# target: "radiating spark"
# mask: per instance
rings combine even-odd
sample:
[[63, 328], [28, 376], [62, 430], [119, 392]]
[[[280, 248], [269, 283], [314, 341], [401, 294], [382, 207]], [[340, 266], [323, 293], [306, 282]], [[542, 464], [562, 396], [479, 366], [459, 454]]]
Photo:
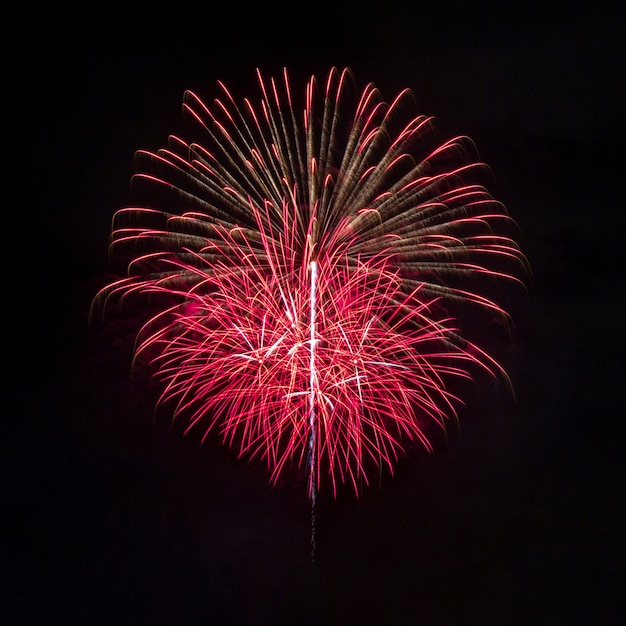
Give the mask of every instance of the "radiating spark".
[[436, 143], [433, 118], [413, 113], [410, 93], [404, 90], [388, 106], [370, 84], [354, 102], [352, 73], [332, 69], [320, 96], [314, 77], [308, 82], [302, 106], [291, 90], [288, 75], [268, 82], [257, 72], [262, 98], [259, 106], [247, 98], [240, 104], [221, 82], [222, 95], [212, 108], [187, 91], [183, 105], [198, 133], [192, 142], [171, 136], [167, 149], [137, 152], [133, 187], [138, 194], [148, 193], [148, 203], [122, 209], [113, 216], [111, 257], [126, 264], [128, 276], [105, 287], [94, 299], [94, 313], [143, 296], [154, 309], [139, 334], [136, 358], [149, 361], [163, 384], [160, 402], [173, 404], [174, 414], [185, 421], [187, 430], [201, 428], [205, 437], [215, 431], [241, 455], [264, 459], [273, 482], [296, 466], [306, 471], [312, 504], [322, 483], [334, 492], [345, 483], [358, 493], [383, 467], [393, 472], [398, 457], [415, 444], [432, 449], [432, 426], [444, 429], [461, 401], [450, 390], [451, 379], [472, 377], [478, 368], [508, 379], [495, 360], [460, 331], [454, 318], [467, 306], [488, 319], [509, 317], [496, 299], [493, 286], [522, 283], [528, 266], [513, 237], [515, 224], [482, 184], [485, 167], [476, 161], [474, 145], [464, 136]]

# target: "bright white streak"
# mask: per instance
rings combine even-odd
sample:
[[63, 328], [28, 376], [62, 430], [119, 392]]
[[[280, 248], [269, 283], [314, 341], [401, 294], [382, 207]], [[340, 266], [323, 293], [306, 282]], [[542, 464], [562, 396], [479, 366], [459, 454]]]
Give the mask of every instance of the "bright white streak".
[[[311, 285], [310, 300], [310, 360], [309, 364], [310, 374], [309, 401], [309, 411], [310, 441], [309, 441], [312, 463], [313, 465], [313, 459], [315, 439], [315, 422], [316, 418], [315, 407], [315, 387], [316, 377], [315, 366], [316, 324], [316, 294], [317, 262], [312, 260], [310, 263]], [[314, 489], [312, 495], [314, 498]]]
[[310, 309], [310, 360], [309, 364], [310, 372], [309, 403], [309, 425], [310, 429], [309, 442], [310, 482], [311, 514], [311, 549], [313, 561], [315, 553], [315, 503], [316, 499], [315, 444], [316, 415], [315, 408], [315, 393], [316, 373], [315, 369], [316, 323], [316, 296], [317, 262], [311, 261], [309, 267], [311, 276]]

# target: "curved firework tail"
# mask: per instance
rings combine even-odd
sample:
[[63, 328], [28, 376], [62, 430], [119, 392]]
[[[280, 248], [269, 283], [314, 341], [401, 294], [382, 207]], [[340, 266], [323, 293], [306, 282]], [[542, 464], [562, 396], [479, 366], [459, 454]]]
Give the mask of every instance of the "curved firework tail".
[[508, 379], [497, 362], [457, 330], [455, 319], [465, 305], [506, 320], [507, 314], [490, 294], [501, 281], [521, 282], [527, 263], [511, 235], [513, 225], [503, 206], [480, 183], [486, 166], [476, 161], [473, 145], [465, 136], [438, 143], [432, 117], [406, 117], [403, 107], [413, 104], [408, 90], [387, 105], [371, 84], [358, 97], [350, 71], [331, 70], [321, 96], [314, 78], [308, 83], [302, 112], [297, 108], [286, 71], [282, 81], [259, 79], [261, 99], [257, 105], [245, 98], [239, 105], [222, 84], [223, 96], [208, 107], [196, 94], [186, 92], [183, 107], [197, 129], [196, 143], [170, 136], [167, 149], [137, 152], [134, 185], [148, 199], [145, 205], [121, 209], [113, 218], [110, 255], [127, 266], [127, 277], [106, 286], [94, 299], [94, 312], [131, 298], [149, 295], [153, 313], [138, 335], [136, 358], [147, 357], [164, 383], [161, 401], [175, 401], [175, 414], [185, 418], [189, 429], [219, 430], [224, 440], [243, 454], [265, 458], [274, 481], [291, 465], [309, 466], [312, 498], [322, 479], [329, 479], [334, 492], [340, 483], [351, 483], [356, 493], [382, 465], [391, 469], [409, 441], [431, 448], [427, 428], [434, 423], [444, 430], [459, 401], [448, 389], [451, 378], [470, 377], [476, 366]]

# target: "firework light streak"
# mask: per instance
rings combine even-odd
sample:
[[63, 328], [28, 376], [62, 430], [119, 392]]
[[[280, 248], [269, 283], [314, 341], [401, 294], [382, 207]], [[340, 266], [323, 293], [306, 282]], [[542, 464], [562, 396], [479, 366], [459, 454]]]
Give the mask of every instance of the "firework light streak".
[[321, 98], [314, 77], [308, 83], [301, 116], [285, 71], [282, 81], [259, 79], [262, 97], [258, 105], [245, 98], [240, 105], [222, 84], [223, 97], [210, 108], [192, 92], [186, 92], [183, 106], [197, 131], [197, 143], [171, 136], [166, 149], [137, 152], [133, 186], [145, 203], [116, 212], [113, 221], [110, 255], [127, 267], [127, 277], [106, 286], [94, 299], [94, 315], [117, 303], [147, 300], [152, 313], [138, 335], [136, 359], [146, 359], [163, 382], [162, 403], [173, 403], [174, 415], [185, 420], [186, 430], [201, 428], [206, 436], [215, 431], [242, 456], [264, 459], [273, 482], [292, 469], [306, 468], [313, 511], [317, 491], [324, 483], [336, 494], [340, 484], [351, 485], [356, 494], [386, 467], [392, 474], [398, 457], [416, 443], [431, 451], [431, 425], [444, 430], [460, 401], [450, 390], [450, 380], [471, 377], [477, 368], [507, 378], [501, 367], [462, 332], [456, 321], [467, 307], [490, 318], [508, 318], [490, 293], [504, 281], [521, 283], [526, 263], [511, 234], [514, 226], [503, 206], [492, 197], [481, 182], [486, 166], [476, 161], [472, 142], [463, 136], [439, 143], [432, 118], [404, 113], [414, 103], [407, 90], [387, 105], [371, 84], [358, 97], [350, 71], [331, 70]]
[[317, 376], [315, 363], [316, 327], [316, 298], [317, 264], [316, 260], [309, 263], [310, 277], [310, 362], [309, 367], [310, 371], [309, 394], [309, 466], [310, 469], [309, 488], [311, 503], [311, 542], [312, 554], [314, 554], [315, 546], [315, 518], [316, 496], [315, 471], [316, 467], [315, 454], [316, 408], [316, 384]]

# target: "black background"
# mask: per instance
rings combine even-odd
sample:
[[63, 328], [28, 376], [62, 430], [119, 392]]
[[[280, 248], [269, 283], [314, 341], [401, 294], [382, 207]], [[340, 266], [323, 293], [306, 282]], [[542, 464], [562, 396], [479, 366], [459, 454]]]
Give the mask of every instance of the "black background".
[[[482, 625], [487, 624], [622, 624], [624, 619], [624, 274], [624, 92], [623, 15], [603, 3], [558, 10], [544, 4], [517, 3], [486, 11], [472, 3], [449, 3], [427, 8], [415, 4], [347, 5], [170, 5], [159, 16], [152, 7], [138, 17], [100, 7], [87, 16], [36, 13], [5, 24], [18, 38], [6, 55], [6, 155], [12, 197], [5, 209], [5, 368], [8, 391], [3, 426], [5, 548], [10, 584], [3, 588], [9, 624], [268, 624]], [[535, 271], [529, 295], [515, 302], [516, 330], [503, 355], [515, 383], [517, 401], [491, 387], [476, 390], [448, 451], [402, 461], [395, 478], [366, 491], [361, 498], [321, 499], [318, 512], [316, 565], [309, 560], [309, 505], [302, 485], [269, 486], [262, 468], [236, 461], [228, 452], [181, 438], [152, 415], [153, 393], [129, 374], [132, 338], [123, 323], [98, 332], [87, 327], [90, 298], [109, 277], [107, 244], [112, 213], [128, 202], [133, 151], [161, 146], [169, 133], [181, 131], [180, 105], [185, 88], [212, 98], [219, 78], [239, 96], [257, 95], [255, 68], [276, 76], [287, 65], [294, 89], [314, 73], [323, 78], [331, 65], [352, 67], [361, 86], [372, 80], [388, 99], [409, 86], [423, 112], [436, 115], [445, 131], [470, 135], [495, 174], [494, 192], [522, 228], [520, 241]]]

